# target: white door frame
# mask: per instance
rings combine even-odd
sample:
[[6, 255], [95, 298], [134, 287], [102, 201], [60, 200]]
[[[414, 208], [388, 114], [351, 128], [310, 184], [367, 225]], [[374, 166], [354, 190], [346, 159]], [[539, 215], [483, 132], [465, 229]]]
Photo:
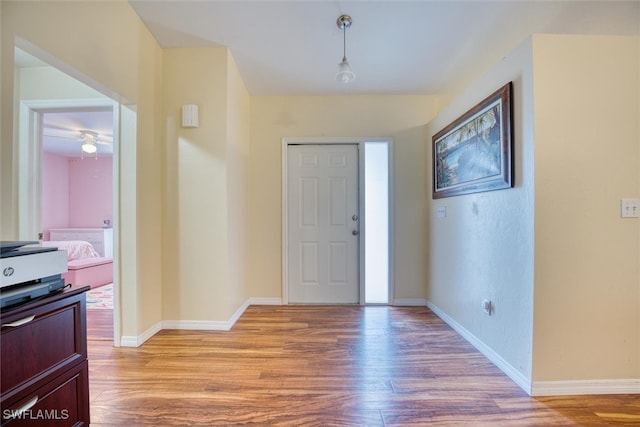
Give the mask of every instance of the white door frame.
[[289, 304], [289, 279], [288, 275], [289, 265], [287, 245], [288, 245], [288, 145], [357, 145], [359, 150], [358, 163], [358, 170], [359, 188], [358, 192], [359, 202], [358, 206], [360, 211], [358, 214], [360, 218], [359, 228], [360, 232], [359, 255], [359, 305], [365, 305], [365, 234], [366, 228], [364, 188], [364, 142], [387, 142], [389, 150], [389, 183], [389, 266], [389, 305], [392, 304], [394, 291], [393, 270], [394, 261], [393, 216], [393, 171], [392, 138], [367, 137], [284, 137], [282, 141], [282, 239], [281, 243], [282, 255], [282, 304]]
[[42, 207], [42, 187], [41, 183], [42, 173], [42, 115], [47, 112], [74, 109], [86, 109], [104, 107], [111, 107], [113, 112], [113, 216], [114, 239], [113, 244], [113, 285], [114, 289], [113, 316], [114, 346], [119, 347], [121, 331], [119, 296], [120, 292], [119, 279], [120, 260], [119, 255], [119, 222], [120, 202], [119, 192], [120, 184], [120, 104], [106, 97], [101, 98], [34, 100], [25, 100], [20, 102], [18, 157], [19, 161], [18, 198], [18, 214], [19, 240], [33, 240], [35, 235], [41, 231], [42, 221], [41, 215]]
[[74, 109], [79, 110], [104, 107], [111, 107], [114, 111], [114, 117], [117, 113], [117, 103], [107, 99], [88, 99], [26, 100], [20, 102], [19, 115], [19, 132], [18, 157], [19, 161], [18, 198], [18, 212], [19, 240], [36, 240], [41, 228], [41, 197], [42, 133], [42, 114], [49, 112]]

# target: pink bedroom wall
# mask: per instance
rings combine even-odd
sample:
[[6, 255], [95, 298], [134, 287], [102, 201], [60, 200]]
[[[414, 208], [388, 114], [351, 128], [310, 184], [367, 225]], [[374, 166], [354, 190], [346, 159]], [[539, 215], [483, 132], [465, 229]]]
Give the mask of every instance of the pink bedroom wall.
[[54, 228], [64, 228], [69, 227], [69, 158], [45, 152], [42, 158], [42, 230], [44, 233], [44, 239], [49, 241], [49, 229]]
[[108, 220], [112, 222], [112, 202], [113, 198], [112, 181], [112, 157], [96, 158], [87, 157], [83, 159], [69, 159], [69, 227], [81, 227], [86, 228], [103, 227], [103, 221]]

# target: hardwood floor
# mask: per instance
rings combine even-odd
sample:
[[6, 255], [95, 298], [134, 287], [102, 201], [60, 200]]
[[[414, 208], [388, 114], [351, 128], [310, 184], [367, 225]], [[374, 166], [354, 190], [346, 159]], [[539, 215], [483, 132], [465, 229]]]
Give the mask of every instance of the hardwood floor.
[[99, 339], [101, 329], [94, 318], [93, 333], [89, 330], [89, 363], [92, 426], [120, 425], [232, 425], [405, 426], [409, 425], [484, 426], [575, 426], [640, 425], [640, 395], [531, 398], [466, 341], [425, 307], [291, 306], [250, 306], [229, 332], [163, 330], [139, 348], [113, 348], [109, 340]]
[[87, 309], [87, 335], [89, 340], [97, 341], [95, 340], [107, 341], [112, 345], [114, 337], [113, 330], [113, 310], [103, 309]]

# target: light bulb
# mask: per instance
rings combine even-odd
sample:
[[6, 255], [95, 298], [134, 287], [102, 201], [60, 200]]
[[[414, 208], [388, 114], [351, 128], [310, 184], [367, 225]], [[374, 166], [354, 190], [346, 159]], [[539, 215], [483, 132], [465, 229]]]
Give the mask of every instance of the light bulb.
[[343, 60], [339, 63], [338, 67], [338, 71], [336, 75], [336, 79], [346, 84], [352, 82], [355, 78], [355, 73], [352, 71], [348, 61], [347, 61], [346, 57], [343, 57]]
[[92, 143], [86, 142], [88, 143], [83, 144], [82, 146], [82, 150], [87, 153], [93, 153], [97, 151], [97, 147]]

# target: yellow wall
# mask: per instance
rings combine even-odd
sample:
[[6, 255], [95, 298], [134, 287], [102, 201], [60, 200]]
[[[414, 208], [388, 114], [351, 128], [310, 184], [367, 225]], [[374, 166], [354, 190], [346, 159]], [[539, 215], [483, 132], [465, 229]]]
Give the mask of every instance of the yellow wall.
[[[165, 178], [166, 192], [164, 206], [163, 316], [165, 320], [226, 320], [232, 315], [225, 303], [227, 297], [225, 283], [228, 276], [229, 255], [227, 251], [228, 231], [227, 170], [227, 63], [228, 53], [226, 48], [195, 48], [191, 49], [167, 49], [164, 55], [164, 98], [166, 137]], [[199, 128], [181, 128], [181, 107], [184, 103], [199, 105]]]
[[228, 300], [229, 308], [235, 311], [251, 297], [248, 291], [248, 272], [250, 268], [248, 248], [251, 243], [248, 223], [249, 209], [249, 170], [250, 148], [250, 98], [233, 57], [229, 53], [227, 75], [228, 80], [227, 87], [228, 98], [227, 103], [227, 163], [228, 179], [227, 183], [228, 205], [228, 233], [229, 273], [225, 287], [228, 291]]
[[[639, 38], [631, 37], [534, 35], [464, 91], [428, 125], [427, 146], [431, 147], [431, 136], [507, 81], [514, 81], [515, 188], [429, 201], [429, 302], [517, 381], [524, 388], [534, 394], [581, 393], [605, 380], [608, 390], [631, 390], [640, 378], [639, 220], [620, 218], [620, 199], [640, 197], [638, 174], [640, 153]], [[482, 298], [492, 299], [495, 310], [491, 317], [481, 311]], [[437, 218], [437, 208], [446, 206], [447, 218]]]
[[35, 67], [18, 69], [20, 85], [19, 100], [53, 100], [76, 99], [108, 99], [102, 94], [72, 78], [58, 70], [49, 66]]
[[536, 35], [533, 42], [535, 119], [535, 215], [536, 245], [533, 379], [537, 381], [599, 379], [640, 378], [639, 327], [639, 219], [620, 219], [620, 199], [640, 197], [638, 178], [640, 143], [638, 81], [639, 72], [638, 37], [556, 36]]
[[249, 224], [251, 242], [249, 278], [250, 294], [255, 297], [282, 297], [282, 291], [282, 221], [281, 146], [283, 137], [392, 137], [394, 141], [395, 241], [395, 299], [425, 299], [426, 247], [424, 240], [415, 237], [424, 234], [425, 195], [424, 126], [437, 112], [437, 100], [436, 96], [265, 96], [251, 97], [250, 215]]
[[[427, 125], [427, 165], [432, 163], [432, 136], [493, 92], [508, 82], [513, 81], [514, 145], [514, 188], [432, 200], [432, 167], [428, 166], [428, 224], [429, 260], [428, 301], [500, 358], [512, 369], [511, 376], [524, 388], [528, 388], [531, 372], [534, 263], [533, 252], [534, 239], [533, 218], [534, 167], [533, 160], [533, 126], [531, 42], [527, 40], [468, 88]], [[490, 317], [481, 309], [484, 298], [492, 301], [493, 312]], [[446, 217], [440, 218], [437, 214], [438, 208], [446, 208]]]
[[[71, 76], [138, 111], [137, 118], [137, 137], [121, 141], [135, 156], [136, 162], [120, 170], [120, 180], [126, 187], [121, 189], [123, 196], [119, 221], [123, 232], [120, 236], [120, 258], [123, 262], [121, 282], [123, 301], [138, 301], [138, 295], [144, 295], [144, 305], [136, 304], [122, 315], [122, 334], [135, 336], [160, 321], [160, 273], [157, 267], [160, 263], [160, 216], [161, 186], [157, 185], [161, 178], [161, 150], [156, 149], [160, 143], [159, 130], [162, 50], [127, 2], [2, 2], [0, 4], [2, 21], [1, 30], [1, 95], [3, 123], [1, 137], [2, 143], [1, 160], [2, 178], [1, 229], [2, 239], [17, 239], [18, 222], [16, 207], [17, 170], [14, 166], [14, 145], [17, 140], [10, 118], [14, 116], [13, 94], [14, 76], [14, 43], [40, 56]], [[136, 260], [135, 265], [124, 265], [132, 260]]]
[[[166, 49], [164, 57], [164, 102], [166, 122], [165, 177], [166, 194], [164, 210], [163, 318], [178, 327], [214, 325], [210, 322], [228, 322], [250, 296], [246, 290], [248, 229], [247, 218], [249, 206], [248, 189], [249, 129], [249, 96], [233, 59], [226, 48]], [[199, 128], [181, 128], [181, 107], [184, 103], [199, 105]]]

